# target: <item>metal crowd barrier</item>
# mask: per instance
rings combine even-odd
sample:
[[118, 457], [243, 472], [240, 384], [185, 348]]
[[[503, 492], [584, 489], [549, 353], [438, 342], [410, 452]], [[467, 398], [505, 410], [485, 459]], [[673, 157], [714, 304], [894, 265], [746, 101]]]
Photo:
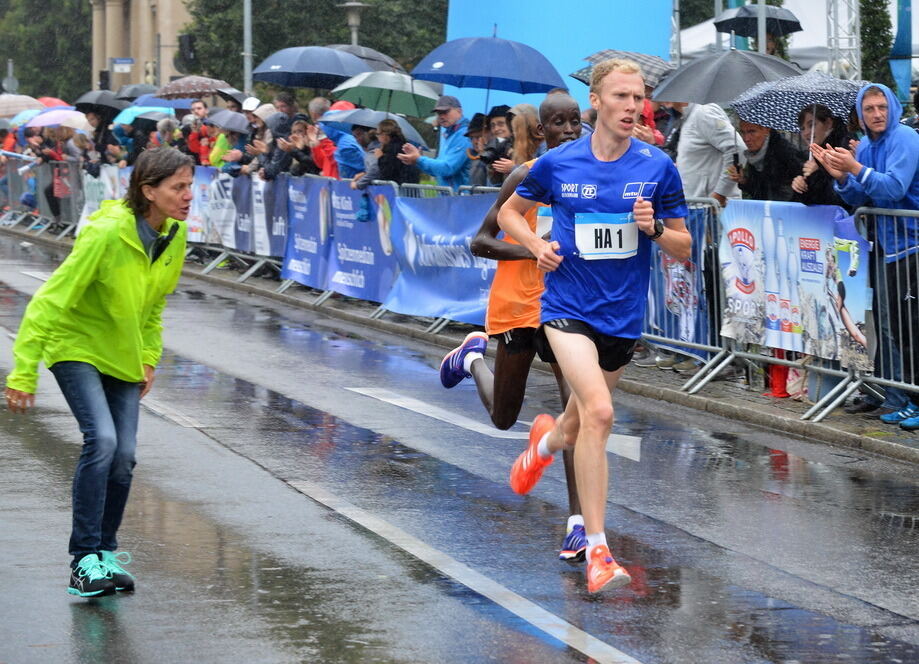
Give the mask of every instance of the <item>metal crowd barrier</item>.
[[[792, 355], [790, 360], [763, 355], [759, 347], [748, 348], [720, 336], [721, 316], [725, 303], [717, 248], [721, 237], [720, 206], [713, 198], [687, 199], [690, 208], [704, 210], [704, 245], [700, 253], [694, 253], [695, 268], [702, 274], [701, 286], [707, 301], [708, 331], [705, 339], [692, 341], [685, 323], [646, 320], [642, 338], [653, 345], [680, 347], [700, 357], [709, 357], [681, 389], [695, 394], [737, 359], [748, 365], [779, 364], [825, 375], [837, 380], [837, 385], [815, 403], [801, 418], [820, 421], [858, 389], [879, 397], [897, 395], [904, 404], [908, 393], [919, 393], [919, 232], [919, 211], [861, 208], [856, 211], [856, 221], [875, 249], [862, 259], [869, 267], [874, 300], [863, 333], [874, 361], [874, 371], [841, 370], [808, 362], [808, 358]], [[0, 218], [0, 225], [14, 226], [28, 220], [27, 230], [41, 235], [56, 220], [64, 226], [59, 238], [75, 229], [83, 208], [82, 168], [71, 162], [53, 162], [27, 168], [29, 161], [10, 159], [7, 165], [8, 210]], [[238, 281], [246, 280], [267, 263], [280, 272], [281, 262], [207, 243], [197, 243], [188, 251], [201, 250], [206, 255], [204, 274], [214, 269], [225, 260], [233, 260], [243, 268]], [[499, 188], [463, 186], [456, 193], [448, 187], [376, 181], [372, 184], [392, 186], [397, 196], [420, 198], [491, 193]], [[885, 228], [894, 228], [894, 242], [902, 240], [917, 250], [887, 262], [882, 246]], [[34, 191], [38, 209], [33, 211], [19, 202], [26, 191]], [[426, 328], [435, 332], [450, 322], [439, 318]], [[323, 290], [313, 304], [321, 304], [333, 294]], [[285, 279], [275, 291], [282, 293], [295, 283]], [[652, 279], [666, 279], [663, 270], [655, 267]], [[380, 318], [387, 311], [381, 305], [369, 317]], [[845, 315], [839, 314], [839, 325], [846, 324]], [[677, 303], [684, 307], [693, 305], [691, 301]], [[653, 306], [668, 306], [664, 301]]]
[[489, 193], [496, 193], [500, 191], [500, 187], [473, 185], [463, 185], [458, 188], [457, 195], [471, 195]]
[[399, 196], [410, 198], [433, 198], [445, 196], [453, 196], [454, 192], [452, 188], [444, 186], [421, 184], [410, 184], [406, 183], [399, 185]]

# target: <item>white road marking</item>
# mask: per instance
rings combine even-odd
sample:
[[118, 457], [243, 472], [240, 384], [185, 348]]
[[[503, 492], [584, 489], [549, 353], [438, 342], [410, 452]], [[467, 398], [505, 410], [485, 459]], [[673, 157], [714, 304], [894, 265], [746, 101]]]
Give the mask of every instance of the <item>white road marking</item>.
[[490, 600], [554, 638], [589, 657], [595, 662], [609, 664], [641, 664], [638, 660], [589, 634], [525, 598], [425, 543], [386, 521], [364, 510], [353, 505], [313, 483], [304, 481], [288, 482], [291, 487], [373, 533], [383, 538], [442, 573]]
[[[495, 438], [527, 440], [529, 432], [513, 431], [504, 431], [420, 400], [393, 392], [384, 388], [364, 387], [348, 387], [344, 389], [367, 396], [458, 427]], [[641, 437], [611, 433], [606, 446], [607, 451], [636, 462], [640, 462]]]
[[191, 417], [187, 416], [170, 406], [153, 398], [146, 396], [141, 402], [147, 409], [176, 424], [185, 428], [194, 428], [198, 429], [203, 428], [203, 424]]
[[21, 274], [28, 276], [41, 281], [46, 281], [50, 278], [51, 274], [47, 272], [31, 271], [21, 271]]

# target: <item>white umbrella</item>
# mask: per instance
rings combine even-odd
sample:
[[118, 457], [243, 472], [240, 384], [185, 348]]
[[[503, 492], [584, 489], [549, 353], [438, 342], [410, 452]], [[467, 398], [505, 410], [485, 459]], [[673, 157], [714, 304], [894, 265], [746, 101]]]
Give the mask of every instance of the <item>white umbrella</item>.
[[27, 95], [5, 94], [0, 94], [0, 117], [12, 117], [25, 110], [44, 110], [45, 106], [34, 98]]

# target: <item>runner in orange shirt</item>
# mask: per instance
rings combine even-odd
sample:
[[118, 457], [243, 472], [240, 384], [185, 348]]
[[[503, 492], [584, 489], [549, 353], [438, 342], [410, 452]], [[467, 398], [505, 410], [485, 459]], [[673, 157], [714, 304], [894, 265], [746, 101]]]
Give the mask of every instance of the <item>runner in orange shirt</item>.
[[[465, 378], [471, 377], [475, 380], [479, 396], [496, 427], [503, 430], [509, 429], [516, 421], [522, 406], [530, 367], [535, 356], [550, 364], [558, 382], [563, 408], [570, 393], [540, 325], [540, 300], [543, 290], [543, 275], [529, 252], [509, 236], [499, 240], [498, 211], [527, 175], [535, 158], [517, 167], [504, 182], [495, 203], [489, 211], [472, 243], [472, 254], [498, 260], [498, 267], [492, 283], [486, 315], [486, 334], [479, 332], [469, 334], [463, 344], [447, 354], [441, 365], [441, 380], [445, 387], [451, 388]], [[577, 102], [567, 94], [555, 93], [546, 97], [539, 109], [539, 123], [534, 129], [543, 134], [548, 148], [577, 139], [581, 133], [580, 113]], [[565, 540], [558, 558], [570, 563], [583, 562], [587, 544], [573, 470], [573, 450], [563, 454], [568, 489], [570, 513]], [[544, 206], [530, 210], [526, 217], [534, 232], [544, 236], [551, 228], [551, 207]], [[494, 373], [489, 368], [483, 356], [489, 335], [498, 341]], [[518, 119], [515, 124], [515, 150], [526, 142], [517, 138], [524, 126]]]

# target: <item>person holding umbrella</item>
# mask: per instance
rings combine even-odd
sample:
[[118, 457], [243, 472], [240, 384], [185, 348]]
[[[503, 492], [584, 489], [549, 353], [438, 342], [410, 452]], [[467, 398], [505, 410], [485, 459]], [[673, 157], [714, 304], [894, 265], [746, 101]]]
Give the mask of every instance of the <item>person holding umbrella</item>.
[[43, 361], [55, 377], [83, 433], [83, 445], [73, 482], [73, 516], [69, 552], [72, 557], [68, 593], [81, 597], [95, 597], [134, 589], [134, 577], [123, 569], [131, 557], [125, 552], [117, 553], [117, 534], [131, 487], [140, 401], [151, 389], [162, 350], [162, 315], [167, 295], [176, 288], [184, 260], [187, 217], [192, 199], [193, 165], [189, 157], [169, 147], [145, 151], [136, 161], [125, 200], [104, 202], [78, 236], [71, 253], [29, 301], [13, 346], [14, 369], [6, 378], [5, 401], [13, 413], [24, 413], [34, 405], [39, 363]]
[[[632, 580], [626, 570], [616, 563], [607, 544], [604, 525], [608, 488], [606, 441], [613, 423], [612, 395], [639, 339], [647, 303], [652, 241], [677, 261], [689, 258], [692, 239], [683, 220], [688, 213], [679, 172], [666, 153], [631, 136], [646, 94], [640, 68], [633, 61], [614, 59], [596, 64], [592, 73], [589, 98], [598, 115], [595, 131], [590, 137], [568, 143], [542, 155], [498, 213], [498, 225], [537, 258], [537, 266], [547, 273], [541, 303], [541, 321], [554, 354], [573, 395], [558, 420], [545, 413], [536, 417], [530, 431], [529, 444], [514, 463], [510, 473], [511, 489], [523, 495], [533, 488], [558, 451], [573, 447], [578, 490], [587, 540], [587, 591], [624, 586]], [[524, 216], [537, 202], [552, 206], [553, 220], [551, 242], [534, 233]]]
[[405, 143], [398, 159], [407, 165], [416, 165], [421, 171], [436, 177], [439, 185], [452, 188], [456, 190], [461, 186], [468, 184], [471, 164], [467, 151], [471, 146], [471, 140], [465, 135], [468, 121], [464, 116], [460, 102], [456, 97], [449, 95], [442, 95], [434, 109], [440, 131], [440, 149], [437, 158], [422, 156], [420, 150], [410, 143]]

